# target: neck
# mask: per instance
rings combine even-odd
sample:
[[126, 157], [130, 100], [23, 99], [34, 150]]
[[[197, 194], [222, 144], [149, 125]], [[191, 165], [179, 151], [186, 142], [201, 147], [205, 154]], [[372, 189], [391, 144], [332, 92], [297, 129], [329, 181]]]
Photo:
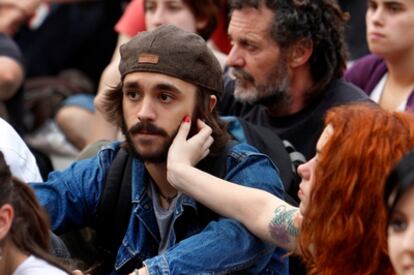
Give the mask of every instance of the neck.
[[308, 103], [306, 97], [313, 85], [313, 81], [311, 76], [309, 66], [305, 65], [300, 67], [296, 68], [292, 72], [290, 76], [290, 88], [288, 93], [289, 97], [286, 101], [281, 102], [268, 107], [268, 111], [271, 116], [278, 117], [291, 115], [296, 113], [306, 108]]
[[405, 87], [414, 85], [414, 63], [411, 61], [414, 60], [414, 51], [406, 54], [388, 58], [386, 59], [386, 63], [388, 71], [389, 78], [393, 80], [393, 81], [401, 86]]
[[0, 262], [0, 268], [1, 274], [10, 275], [14, 273], [14, 272], [21, 263], [29, 257], [21, 251], [14, 245], [9, 242], [3, 246], [2, 256], [3, 258]]
[[154, 182], [155, 183], [160, 194], [158, 194], [162, 208], [168, 208], [172, 198], [174, 198], [177, 194], [177, 190], [168, 183], [167, 176], [167, 167], [165, 162], [163, 163], [145, 163], [145, 166]]

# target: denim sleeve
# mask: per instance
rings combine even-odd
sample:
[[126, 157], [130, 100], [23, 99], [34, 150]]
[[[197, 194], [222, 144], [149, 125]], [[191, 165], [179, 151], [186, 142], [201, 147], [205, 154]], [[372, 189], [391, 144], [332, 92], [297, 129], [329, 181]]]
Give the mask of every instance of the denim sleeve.
[[64, 232], [87, 225], [95, 211], [100, 198], [102, 186], [106, 177], [106, 171], [110, 164], [110, 150], [103, 150], [96, 156], [90, 159], [78, 161], [74, 163], [64, 171], [57, 171], [50, 173], [46, 182], [42, 183], [29, 183], [34, 190], [40, 205], [45, 208], [49, 215], [53, 231], [60, 233]]
[[[203, 231], [184, 240], [168, 250], [164, 254], [148, 259], [144, 262], [148, 269], [150, 274], [219, 274], [240, 271], [246, 271], [250, 274], [265, 273], [275, 248], [275, 247], [262, 241], [254, 236], [241, 224], [234, 220], [226, 218], [220, 218], [219, 220], [210, 222]], [[283, 188], [277, 170], [268, 158], [260, 154], [251, 154], [247, 157], [242, 154], [233, 152], [233, 157], [228, 160], [227, 165], [230, 169], [227, 174], [226, 179], [233, 182], [248, 186], [262, 189], [270, 192], [279, 197], [283, 197]]]

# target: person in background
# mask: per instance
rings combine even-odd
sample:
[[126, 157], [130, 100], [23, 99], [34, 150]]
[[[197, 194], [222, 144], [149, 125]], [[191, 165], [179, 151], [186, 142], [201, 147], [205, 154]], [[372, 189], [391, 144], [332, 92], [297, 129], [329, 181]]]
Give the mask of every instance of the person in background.
[[[229, 69], [225, 74], [225, 92], [217, 108], [221, 115], [238, 117], [252, 124], [269, 129], [290, 145], [302, 160], [310, 159], [315, 153], [315, 145], [323, 129], [323, 117], [331, 107], [357, 101], [368, 101], [367, 96], [359, 89], [341, 79], [346, 66], [347, 54], [344, 39], [344, 31], [346, 16], [340, 9], [335, 0], [312, 1], [257, 0], [253, 1], [233, 0], [230, 3], [232, 11], [228, 31], [233, 46], [227, 58]], [[297, 200], [297, 183], [287, 190], [290, 196]]]
[[23, 129], [23, 92], [21, 88], [23, 82], [24, 74], [23, 62], [21, 53], [17, 46], [12, 39], [0, 31], [0, 117], [9, 121], [18, 132], [22, 133]]
[[175, 187], [221, 214], [239, 220], [252, 232], [263, 239], [298, 253], [308, 265], [310, 274], [392, 274], [392, 268], [387, 252], [387, 241], [384, 229], [387, 223], [385, 207], [382, 202], [384, 185], [388, 173], [403, 155], [414, 148], [414, 116], [408, 113], [388, 112], [375, 105], [361, 105], [357, 104], [333, 108], [328, 112], [325, 121], [325, 128], [317, 144], [315, 157], [297, 168], [302, 179], [299, 194], [301, 201], [298, 209], [264, 191], [239, 186], [206, 174], [193, 167], [206, 152], [205, 142], [209, 137], [208, 132], [204, 131], [187, 140], [188, 126], [183, 123], [169, 151], [167, 165], [167, 176], [170, 183]]
[[384, 192], [384, 204], [387, 210], [388, 224], [387, 223], [388, 241], [388, 248], [391, 261], [395, 270], [398, 275], [408, 274], [412, 274], [414, 267], [414, 179], [414, 151], [411, 151], [401, 159], [399, 163], [392, 170], [386, 182]]
[[16, 131], [7, 122], [0, 118], [0, 149], [3, 153], [6, 161], [13, 175], [18, 178], [24, 182], [37, 181], [42, 181], [42, 178], [39, 169], [37, 165], [36, 160], [32, 153], [25, 143]]
[[29, 22], [31, 18], [33, 18], [37, 10], [40, 6], [45, 4], [45, 1], [41, 0], [21, 0], [17, 1], [11, 0], [0, 0], [0, 32], [5, 34], [11, 37], [19, 30], [21, 26]]
[[368, 8], [366, 12], [366, 22], [367, 28], [366, 37], [371, 54], [363, 57], [355, 62], [350, 69], [346, 72], [345, 79], [364, 90], [370, 97], [382, 107], [388, 110], [397, 110], [401, 111], [406, 110], [414, 111], [414, 27], [414, 1], [410, 0], [397, 0], [393, 1], [381, 0], [368, 0]]
[[49, 244], [49, 226], [47, 216], [37, 202], [34, 194], [30, 187], [13, 176], [5, 161], [3, 153], [0, 150], [0, 253], [0, 273], [6, 275], [59, 275], [70, 274], [70, 272], [54, 258], [48, 254]]
[[[121, 4], [124, 0], [114, 1], [110, 0], [96, 1], [83, 0], [69, 1], [42, 1], [35, 14], [27, 24], [23, 24], [13, 37], [21, 50], [23, 56], [25, 71], [24, 92], [26, 96], [25, 115], [25, 139], [32, 146], [49, 155], [63, 155], [69, 157], [75, 157], [79, 151], [67, 138], [60, 128], [56, 124], [54, 119], [57, 111], [63, 106], [71, 106], [78, 107], [77, 112], [92, 113], [94, 109], [92, 101], [98, 85], [100, 75], [110, 59], [115, 46], [117, 37], [113, 27], [122, 13]], [[89, 130], [85, 119], [76, 121], [77, 116], [73, 116], [72, 121], [79, 131], [85, 132]], [[12, 2], [25, 2], [34, 0], [21, 0]], [[68, 97], [72, 95], [77, 95], [77, 97]]]

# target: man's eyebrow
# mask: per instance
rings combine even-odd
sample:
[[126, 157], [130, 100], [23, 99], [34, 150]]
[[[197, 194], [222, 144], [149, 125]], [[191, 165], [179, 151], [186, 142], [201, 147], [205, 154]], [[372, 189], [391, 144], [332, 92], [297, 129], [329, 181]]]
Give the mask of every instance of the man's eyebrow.
[[156, 84], [154, 87], [155, 90], [170, 91], [174, 93], [181, 94], [182, 94], [182, 91], [174, 85], [169, 83], [158, 83], [160, 84]]
[[125, 84], [124, 82], [123, 89], [123, 90], [128, 89], [135, 89], [139, 88], [137, 89], [141, 88], [141, 85], [139, 83], [135, 82], [126, 82]]

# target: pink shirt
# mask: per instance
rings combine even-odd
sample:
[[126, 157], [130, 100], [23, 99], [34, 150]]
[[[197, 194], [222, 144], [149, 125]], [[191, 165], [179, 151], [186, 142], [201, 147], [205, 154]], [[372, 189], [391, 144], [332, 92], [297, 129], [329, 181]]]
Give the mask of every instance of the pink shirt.
[[120, 19], [115, 26], [115, 30], [119, 33], [125, 34], [131, 37], [135, 36], [139, 32], [146, 30], [144, 12], [144, 0], [132, 0], [128, 5], [124, 13]]

